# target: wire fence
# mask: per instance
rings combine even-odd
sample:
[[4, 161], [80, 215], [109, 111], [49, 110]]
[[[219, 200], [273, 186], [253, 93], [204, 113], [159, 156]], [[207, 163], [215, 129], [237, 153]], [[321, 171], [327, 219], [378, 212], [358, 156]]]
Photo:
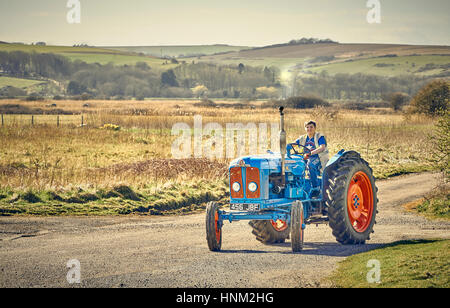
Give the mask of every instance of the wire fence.
[[12, 126], [10, 127], [31, 126], [53, 126], [57, 127], [68, 126], [75, 126], [82, 127], [87, 126], [88, 117], [84, 115], [36, 115], [14, 114], [1, 114], [1, 127]]

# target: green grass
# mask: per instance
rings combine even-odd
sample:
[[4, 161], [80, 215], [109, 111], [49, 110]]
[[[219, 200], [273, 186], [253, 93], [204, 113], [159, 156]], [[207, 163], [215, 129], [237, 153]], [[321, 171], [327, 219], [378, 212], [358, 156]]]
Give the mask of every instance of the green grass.
[[[450, 240], [411, 240], [396, 242], [388, 245], [384, 247], [367, 252], [351, 256], [339, 263], [338, 268], [328, 279], [333, 286], [348, 288], [441, 288], [450, 288]], [[380, 281], [371, 283], [367, 281], [368, 272], [374, 269], [373, 267], [368, 267], [368, 260], [378, 260], [380, 267]], [[370, 273], [369, 277], [374, 278]]]
[[433, 219], [443, 219], [450, 220], [450, 195], [449, 191], [443, 191], [424, 199], [416, 208], [417, 212], [426, 216]]
[[103, 65], [111, 62], [115, 65], [134, 65], [138, 62], [143, 62], [147, 63], [150, 67], [163, 67], [167, 69], [175, 67], [176, 65], [168, 63], [169, 64], [164, 64], [166, 61], [162, 59], [159, 59], [146, 56], [128, 55], [108, 53], [87, 53], [65, 52], [59, 54], [66, 57], [73, 61], [78, 59], [87, 63], [98, 63]]
[[438, 171], [438, 168], [434, 165], [429, 163], [423, 162], [415, 162], [407, 164], [402, 164], [380, 165], [373, 165], [374, 177], [379, 180], [382, 179], [387, 179], [391, 177], [407, 174], [425, 172]]
[[8, 86], [12, 86], [18, 88], [25, 88], [36, 85], [41, 84], [46, 82], [41, 81], [25, 79], [9, 77], [4, 76], [0, 76], [0, 88], [2, 88]]
[[[420, 55], [422, 56], [402, 56], [390, 58], [374, 58], [357, 60], [350, 62], [333, 63], [310, 68], [309, 71], [319, 73], [317, 72], [326, 71], [332, 75], [339, 73], [346, 73], [353, 74], [357, 73], [372, 74], [383, 76], [394, 76], [406, 74], [410, 74], [423, 75], [423, 76], [435, 74], [442, 72], [442, 69], [428, 70], [422, 72], [418, 72], [419, 69], [427, 64], [432, 63], [439, 65], [448, 64], [450, 63], [450, 56]], [[388, 66], [381, 67], [377, 67], [376, 64], [383, 64]]]
[[6, 216], [15, 215], [42, 215], [46, 216], [61, 215], [116, 215], [137, 213], [155, 215], [180, 214], [205, 208], [205, 203], [211, 201], [219, 201], [225, 198], [228, 190], [224, 180], [213, 181], [200, 180], [182, 184], [176, 183], [162, 186], [148, 185], [137, 190], [125, 185], [117, 185], [111, 188], [100, 188], [96, 189], [79, 187], [67, 191], [44, 190], [39, 191], [29, 189], [25, 191], [0, 190], [0, 215]]

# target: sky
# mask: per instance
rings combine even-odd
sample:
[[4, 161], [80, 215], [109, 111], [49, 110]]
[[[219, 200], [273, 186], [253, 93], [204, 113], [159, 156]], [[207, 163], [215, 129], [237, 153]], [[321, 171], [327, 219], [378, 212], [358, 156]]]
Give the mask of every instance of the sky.
[[[262, 46], [286, 42], [304, 37], [328, 38], [343, 43], [383, 43], [429, 45], [450, 45], [450, 0], [307, 0], [157, 0], [0, 0], [0, 41], [29, 43], [41, 41], [54, 45], [88, 44], [94, 46], [135, 46], [224, 44], [246, 46]], [[69, 23], [67, 16], [72, 9], [67, 7], [69, 1], [80, 2], [80, 23]], [[373, 7], [367, 8], [368, 1], [380, 3], [380, 23], [369, 23], [367, 17]]]

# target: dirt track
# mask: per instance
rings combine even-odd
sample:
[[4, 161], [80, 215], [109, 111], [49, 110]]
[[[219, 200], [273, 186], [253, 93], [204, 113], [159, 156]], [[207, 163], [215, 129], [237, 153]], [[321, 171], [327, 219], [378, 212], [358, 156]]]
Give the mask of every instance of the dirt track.
[[[266, 246], [256, 241], [251, 233], [251, 229], [246, 222], [224, 223], [222, 253], [213, 253], [208, 250], [205, 238], [204, 213], [178, 217], [49, 217], [0, 217], [0, 287], [71, 287], [75, 286], [90, 287], [306, 287], [325, 286], [323, 280], [335, 267], [338, 261], [350, 255], [371, 249], [396, 240], [416, 238], [450, 238], [450, 222], [429, 221], [422, 217], [404, 211], [401, 205], [419, 198], [435, 186], [437, 179], [436, 174], [428, 174], [409, 175], [378, 182], [379, 210], [375, 232], [365, 246], [343, 246], [336, 242], [328, 225], [308, 225], [305, 234], [305, 248], [301, 254], [292, 254], [289, 240], [285, 244]], [[79, 259], [81, 266], [81, 284], [68, 284], [66, 277], [68, 270], [66, 263], [71, 259]]]

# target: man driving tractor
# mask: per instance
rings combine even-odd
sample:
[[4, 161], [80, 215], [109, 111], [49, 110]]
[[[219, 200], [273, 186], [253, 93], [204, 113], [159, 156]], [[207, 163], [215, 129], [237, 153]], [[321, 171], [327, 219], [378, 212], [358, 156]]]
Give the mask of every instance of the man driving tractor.
[[309, 170], [311, 182], [315, 196], [320, 190], [320, 184], [317, 177], [318, 177], [323, 169], [326, 165], [329, 159], [329, 154], [326, 141], [325, 136], [318, 132], [316, 132], [316, 123], [313, 121], [305, 122], [305, 128], [306, 134], [301, 136], [300, 138], [295, 141], [295, 143], [305, 147], [311, 151], [309, 153], [305, 154], [304, 158], [308, 160], [307, 167]]

